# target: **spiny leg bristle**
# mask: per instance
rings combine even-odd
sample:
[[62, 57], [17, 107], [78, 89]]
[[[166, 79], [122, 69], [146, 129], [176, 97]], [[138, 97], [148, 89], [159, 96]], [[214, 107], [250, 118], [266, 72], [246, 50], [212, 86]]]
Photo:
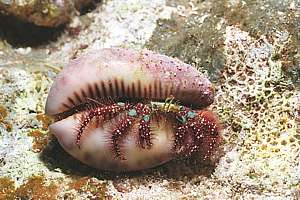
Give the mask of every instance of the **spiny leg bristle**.
[[139, 123], [139, 129], [138, 131], [139, 137], [138, 141], [141, 148], [145, 148], [147, 147], [148, 149], [151, 148], [152, 144], [151, 139], [150, 120], [148, 116], [143, 116]]
[[120, 106], [114, 103], [115, 104], [110, 105], [106, 105], [101, 107], [98, 107], [91, 109], [81, 117], [78, 128], [75, 130], [77, 130], [76, 143], [80, 149], [80, 143], [82, 136], [90, 122], [95, 118], [97, 118], [98, 122], [101, 121], [108, 120], [118, 115], [120, 111], [124, 110], [122, 109], [124, 108]]
[[203, 154], [204, 158], [208, 158], [213, 152], [220, 143], [222, 139], [220, 134], [222, 127], [215, 114], [210, 111], [204, 110], [200, 112], [199, 113], [199, 119], [203, 125], [203, 133], [205, 134], [203, 140], [202, 144], [201, 153]]
[[177, 118], [179, 122], [179, 125], [175, 134], [174, 148], [176, 152], [180, 154], [184, 154], [185, 156], [189, 156], [193, 154], [198, 152], [202, 154], [204, 159], [208, 158], [210, 154], [214, 151], [215, 148], [219, 143], [221, 137], [219, 133], [220, 133], [221, 128], [217, 119], [215, 115], [210, 111], [203, 111], [195, 112], [190, 110], [186, 110], [178, 113]]
[[189, 129], [188, 125], [184, 124], [185, 125], [179, 126], [175, 129], [177, 130], [175, 134], [174, 145], [174, 150], [179, 153], [183, 151], [184, 151], [184, 144], [185, 138], [188, 133], [188, 129]]
[[141, 148], [146, 148], [150, 149], [152, 145], [151, 138], [150, 119], [151, 121], [151, 108], [145, 104], [139, 103], [135, 106], [136, 112], [137, 110], [137, 115], [141, 117], [140, 122], [139, 120], [138, 135], [139, 133], [138, 143]]
[[120, 141], [128, 132], [135, 120], [135, 118], [131, 116], [130, 116], [126, 113], [125, 115], [117, 117], [111, 125], [111, 130], [110, 132], [112, 136], [111, 135], [112, 147], [112, 151], [114, 152], [116, 159], [125, 160], [127, 159], [122, 154], [120, 145]]
[[83, 134], [84, 131], [90, 122], [93, 118], [94, 117], [93, 112], [90, 112], [86, 114], [82, 116], [81, 115], [80, 122], [80, 126], [76, 128], [77, 135], [76, 136], [76, 146], [77, 144], [78, 148], [80, 148], [80, 144], [81, 138]]

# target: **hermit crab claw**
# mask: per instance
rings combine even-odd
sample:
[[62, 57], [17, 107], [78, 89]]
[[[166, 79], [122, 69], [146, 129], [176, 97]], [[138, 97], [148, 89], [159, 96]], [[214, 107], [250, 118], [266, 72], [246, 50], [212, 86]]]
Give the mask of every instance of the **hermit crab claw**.
[[125, 49], [111, 48], [88, 53], [70, 62], [58, 76], [50, 90], [45, 109], [47, 114], [55, 118], [55, 122], [49, 127], [51, 132], [55, 135], [64, 149], [74, 157], [86, 164], [103, 170], [120, 171], [133, 171], [153, 167], [164, 163], [181, 154], [187, 155], [199, 152], [206, 158], [218, 145], [220, 140], [220, 128], [217, 118], [209, 111], [202, 111], [213, 102], [214, 92], [210, 81], [196, 69], [178, 60], [146, 50], [139, 52]]

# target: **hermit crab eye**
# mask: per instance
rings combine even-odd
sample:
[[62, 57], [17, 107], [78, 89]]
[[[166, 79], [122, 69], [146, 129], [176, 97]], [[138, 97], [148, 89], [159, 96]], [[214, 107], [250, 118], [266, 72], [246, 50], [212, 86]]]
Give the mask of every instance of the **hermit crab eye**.
[[50, 127], [50, 131], [56, 136], [59, 142], [66, 151], [82, 162], [99, 169], [115, 171], [131, 171], [149, 168], [162, 164], [178, 156], [187, 156], [197, 153], [205, 159], [218, 147], [220, 140], [220, 133], [221, 129], [217, 119], [213, 113], [204, 109], [213, 102], [214, 91], [210, 81], [196, 69], [178, 60], [146, 50], [140, 52], [124, 49], [110, 48], [86, 54], [70, 62], [58, 76], [50, 90], [45, 109], [47, 114], [53, 116], [56, 120]]

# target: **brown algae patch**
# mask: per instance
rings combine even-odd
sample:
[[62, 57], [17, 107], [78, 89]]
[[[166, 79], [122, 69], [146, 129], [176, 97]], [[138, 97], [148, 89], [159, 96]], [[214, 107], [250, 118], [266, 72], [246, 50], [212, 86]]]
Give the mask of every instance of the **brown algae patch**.
[[44, 130], [48, 130], [49, 125], [53, 122], [52, 121], [47, 115], [40, 113], [41, 114], [37, 114], [36, 117], [37, 120], [42, 123], [42, 129]]
[[0, 105], [0, 123], [3, 122], [6, 117], [7, 117], [8, 113], [5, 107]]
[[54, 183], [46, 184], [45, 178], [42, 176], [33, 176], [29, 178], [27, 182], [21, 185], [20, 187], [16, 188], [15, 187], [14, 181], [8, 178], [0, 178], [0, 200], [6, 200], [25, 199], [39, 200], [41, 199], [46, 200], [50, 200], [57, 199], [58, 189], [58, 185], [57, 187]]
[[16, 188], [15, 190], [14, 180], [13, 182], [10, 178], [6, 177], [2, 177], [4, 178], [0, 178], [0, 200], [8, 200], [13, 199], [14, 195]]
[[5, 128], [8, 132], [12, 131], [12, 125], [10, 121], [9, 123], [6, 119], [8, 115], [8, 111], [7, 110], [4, 106], [0, 105], [0, 124], [2, 124], [6, 127]]
[[77, 194], [76, 196], [83, 196], [88, 199], [109, 199], [113, 198], [109, 195], [108, 196], [108, 191], [107, 184], [105, 183], [99, 182], [97, 179], [89, 177], [79, 177], [81, 178], [76, 178], [70, 183], [69, 184], [69, 190], [75, 190]]
[[46, 147], [48, 143], [50, 138], [48, 137], [50, 137], [47, 133], [43, 133], [43, 132], [38, 130], [34, 130], [30, 132], [29, 131], [28, 136], [35, 138], [34, 139], [32, 148], [33, 152], [38, 153], [39, 153]]
[[78, 198], [95, 200], [98, 199], [112, 199], [108, 192], [107, 184], [96, 179], [91, 177], [86, 177], [74, 178], [67, 184], [60, 179], [52, 180], [47, 180], [47, 178], [42, 175], [35, 175], [30, 177], [27, 181], [18, 187], [15, 187], [15, 182], [11, 179], [7, 177], [0, 178], [0, 200], [6, 200], [25, 199], [38, 200], [71, 199], [76, 199]]
[[18, 188], [17, 189], [15, 193], [15, 198], [24, 199], [28, 199], [37, 200], [39, 199], [52, 200], [57, 198], [58, 190], [59, 192], [58, 187], [54, 183], [50, 183], [48, 186], [46, 183], [46, 179], [42, 176], [34, 176], [30, 178], [29, 178], [27, 182]]

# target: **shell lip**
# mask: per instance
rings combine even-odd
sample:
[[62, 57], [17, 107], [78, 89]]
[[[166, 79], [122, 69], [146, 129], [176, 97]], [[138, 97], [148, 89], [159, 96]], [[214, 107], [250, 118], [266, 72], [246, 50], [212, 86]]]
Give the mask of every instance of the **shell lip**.
[[[133, 50], [127, 50], [119, 48], [106, 48], [99, 51], [88, 53], [74, 60], [68, 64], [58, 76], [54, 84], [50, 90], [45, 109], [47, 115], [54, 116], [72, 109], [83, 102], [79, 102], [81, 98], [87, 96], [92, 97], [95, 95], [107, 98], [111, 95], [113, 99], [115, 95], [120, 95], [120, 99], [129, 97], [136, 98], [132, 101], [146, 101], [149, 99], [140, 98], [134, 95], [142, 95], [144, 97], [149, 97], [151, 101], [156, 101], [163, 102], [167, 96], [165, 95], [171, 93], [175, 96], [175, 100], [179, 100], [181, 105], [195, 109], [202, 109], [213, 103], [213, 88], [209, 80], [195, 68], [176, 59], [148, 51], [137, 52]], [[149, 91], [152, 87], [152, 96]], [[75, 96], [75, 91], [79, 98]], [[71, 104], [68, 99], [72, 100]]]
[[[46, 115], [47, 115], [54, 119], [55, 122], [66, 118], [80, 112], [85, 111], [98, 106], [100, 105], [104, 105], [117, 102], [131, 103], [134, 104], [141, 102], [145, 104], [151, 104], [151, 102], [164, 103], [166, 103], [166, 99], [153, 99], [133, 98], [114, 98], [110, 97], [108, 98], [98, 98], [92, 99], [94, 98], [88, 98], [83, 102], [77, 105], [76, 105], [69, 109], [62, 112], [50, 114], [46, 108]], [[200, 107], [198, 106], [194, 106], [191, 104], [186, 104], [183, 102], [178, 103], [178, 105], [189, 107], [189, 108], [197, 110], [205, 108], [212, 103], [213, 99]]]

